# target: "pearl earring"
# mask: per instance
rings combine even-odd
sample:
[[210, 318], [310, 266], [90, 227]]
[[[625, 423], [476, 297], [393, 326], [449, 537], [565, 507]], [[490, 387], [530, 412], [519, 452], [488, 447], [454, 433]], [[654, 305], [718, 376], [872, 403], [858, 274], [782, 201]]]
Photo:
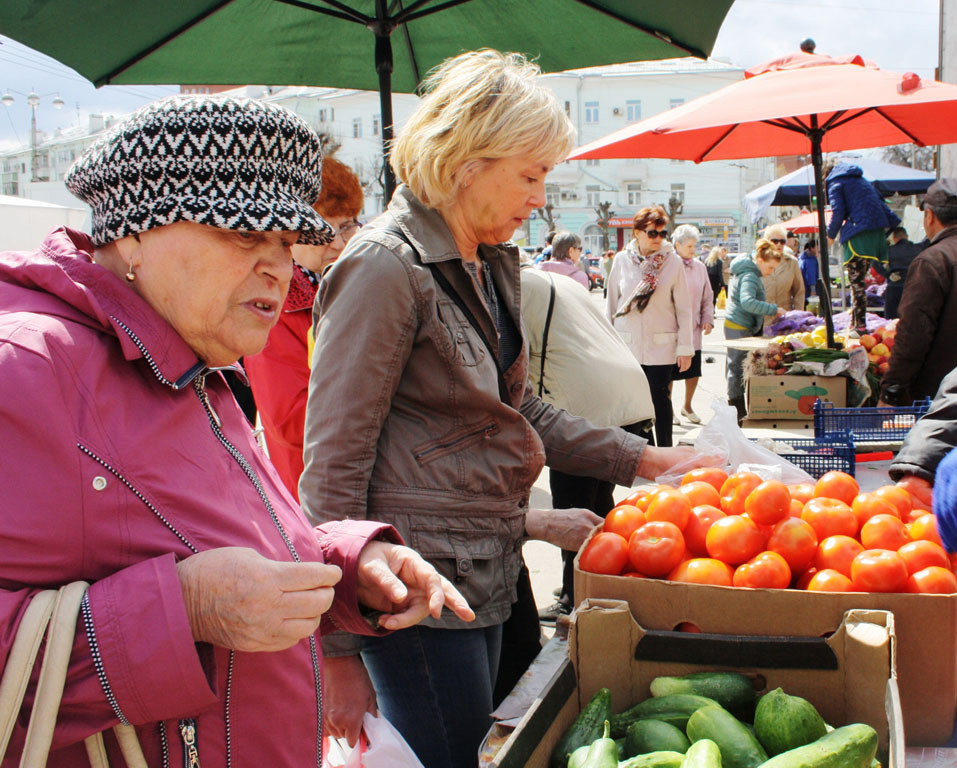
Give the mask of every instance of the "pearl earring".
[[133, 271], [132, 262], [128, 266], [128, 270], [125, 276], [126, 280], [131, 283], [135, 281], [136, 277]]

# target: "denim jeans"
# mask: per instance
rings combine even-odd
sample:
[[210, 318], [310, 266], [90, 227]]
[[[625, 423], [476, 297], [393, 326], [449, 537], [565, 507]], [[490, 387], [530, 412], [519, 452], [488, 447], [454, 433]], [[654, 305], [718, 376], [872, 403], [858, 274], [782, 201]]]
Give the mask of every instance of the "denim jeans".
[[[730, 348], [727, 349], [726, 370], [728, 396], [729, 400], [742, 399], [744, 395], [743, 365], [747, 355], [747, 350]], [[736, 329], [725, 326], [723, 330], [726, 340], [754, 337], [759, 335], [748, 330]]]
[[426, 768], [476, 768], [477, 751], [491, 724], [493, 688], [501, 650], [501, 624], [479, 629], [437, 629], [419, 625], [382, 637], [363, 637], [362, 657], [374, 685], [380, 711], [402, 734]]

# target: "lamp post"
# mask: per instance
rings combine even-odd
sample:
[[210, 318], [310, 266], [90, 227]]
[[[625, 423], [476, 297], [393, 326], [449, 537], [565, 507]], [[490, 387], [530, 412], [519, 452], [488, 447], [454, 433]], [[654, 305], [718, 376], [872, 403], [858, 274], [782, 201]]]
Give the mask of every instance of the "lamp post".
[[16, 100], [12, 93], [16, 93], [26, 98], [27, 103], [31, 109], [31, 130], [30, 137], [31, 159], [31, 182], [39, 182], [39, 158], [37, 146], [38, 139], [37, 122], [37, 108], [40, 104], [42, 99], [52, 95], [54, 97], [51, 103], [55, 109], [61, 109], [65, 103], [58, 93], [50, 93], [39, 95], [33, 90], [28, 95], [7, 88], [0, 100], [6, 108], [12, 106]]

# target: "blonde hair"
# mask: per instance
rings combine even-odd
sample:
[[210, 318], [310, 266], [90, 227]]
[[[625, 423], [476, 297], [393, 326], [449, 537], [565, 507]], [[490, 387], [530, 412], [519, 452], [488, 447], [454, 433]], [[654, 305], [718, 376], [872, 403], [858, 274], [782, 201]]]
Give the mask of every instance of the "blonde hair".
[[765, 238], [760, 238], [755, 245], [755, 258], [768, 262], [771, 261], [780, 262], [782, 257], [781, 253], [776, 249], [775, 245]]
[[714, 246], [711, 250], [705, 262], [707, 266], [712, 266], [723, 258], [724, 253], [726, 253], [726, 249], [721, 246]]
[[786, 239], [787, 235], [787, 229], [785, 225], [781, 223], [774, 223], [766, 228], [763, 235], [764, 238], [770, 240], [771, 238]]
[[574, 145], [575, 129], [552, 93], [536, 81], [541, 69], [520, 54], [484, 49], [470, 52], [448, 59], [431, 72], [423, 84], [424, 98], [393, 144], [390, 161], [397, 178], [406, 183], [421, 201], [433, 208], [453, 202], [463, 175], [484, 160], [528, 155], [551, 165], [563, 160]]

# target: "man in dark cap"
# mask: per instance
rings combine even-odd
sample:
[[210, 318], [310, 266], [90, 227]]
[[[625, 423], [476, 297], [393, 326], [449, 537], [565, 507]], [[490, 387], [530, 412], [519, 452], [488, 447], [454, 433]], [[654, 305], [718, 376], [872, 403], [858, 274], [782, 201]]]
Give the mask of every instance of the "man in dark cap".
[[911, 262], [899, 308], [900, 319], [890, 361], [889, 369], [882, 382], [881, 401], [892, 405], [910, 404], [913, 400], [935, 395], [944, 376], [957, 366], [957, 345], [952, 340], [957, 327], [957, 178], [944, 178], [931, 185], [921, 204], [924, 215], [924, 228], [931, 244]]
[[801, 51], [811, 54], [815, 52], [816, 45], [815, 41], [811, 38], [806, 38], [800, 43], [800, 47]]
[[888, 250], [887, 285], [884, 296], [885, 302], [884, 317], [889, 320], [899, 317], [899, 306], [903, 291], [908, 270], [914, 258], [920, 253], [924, 246], [909, 241], [907, 230], [903, 226], [899, 226], [891, 232], [892, 243]]

